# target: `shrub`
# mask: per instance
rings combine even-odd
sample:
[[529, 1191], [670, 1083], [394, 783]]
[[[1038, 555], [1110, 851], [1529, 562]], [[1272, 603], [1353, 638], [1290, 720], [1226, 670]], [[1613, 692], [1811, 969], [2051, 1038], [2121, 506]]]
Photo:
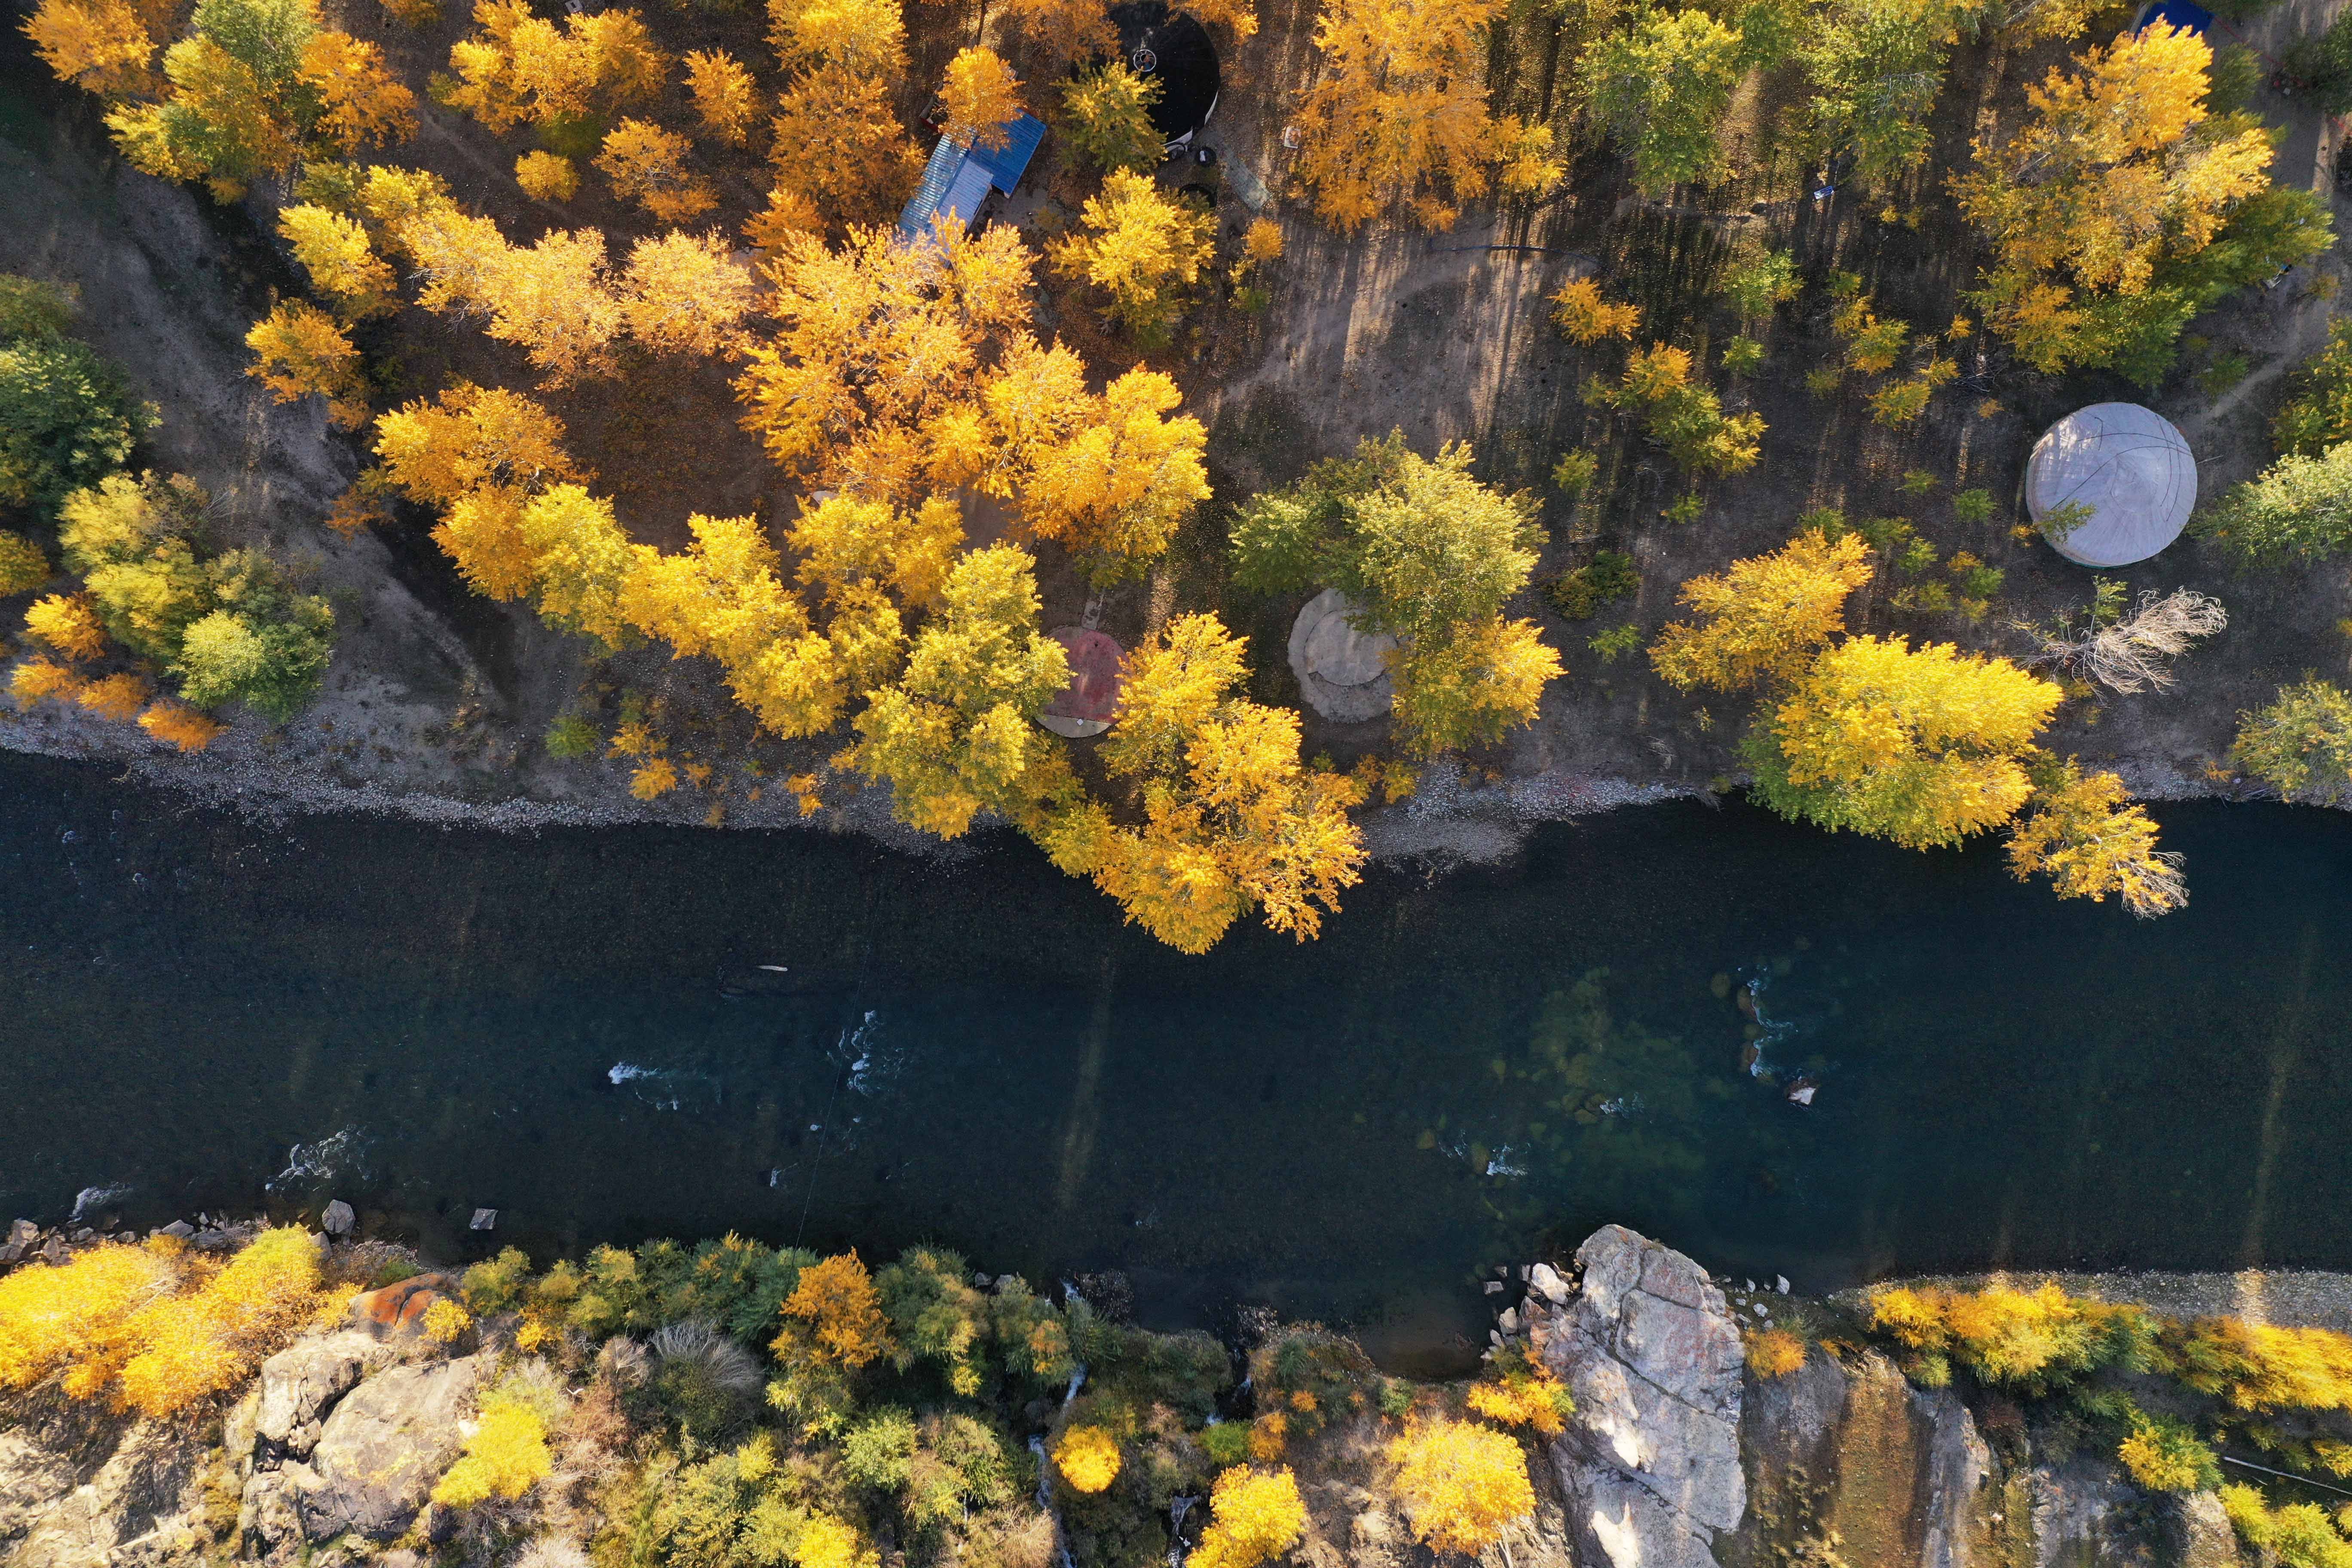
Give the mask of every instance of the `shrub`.
[[0, 342], [0, 502], [50, 512], [71, 491], [95, 483], [124, 466], [147, 419], [114, 367], [86, 345], [72, 340]]
[[149, 692], [146, 683], [134, 674], [121, 672], [89, 682], [74, 693], [74, 699], [79, 705], [110, 722], [125, 723], [132, 721], [148, 701]]
[[2292, 454], [2283, 457], [2253, 479], [2234, 487], [2214, 506], [2191, 520], [2196, 534], [2214, 540], [2242, 563], [2262, 566], [2316, 562], [2342, 553], [2352, 542], [2352, 441], [2334, 445], [2316, 456]]
[[20, 661], [10, 671], [10, 692], [20, 710], [27, 710], [50, 697], [69, 698], [79, 690], [80, 680], [68, 667], [46, 658], [37, 657]]
[[2289, 1410], [2352, 1410], [2352, 1336], [2319, 1328], [2283, 1328], [2225, 1318], [2202, 1318], [2189, 1323], [2168, 1323], [2158, 1342], [2161, 1365], [2187, 1386], [2221, 1399], [2233, 1410], [2252, 1413]]
[[1771, 251], [1750, 262], [1727, 271], [1722, 281], [1725, 297], [1744, 318], [1761, 317], [1778, 305], [1795, 298], [1800, 289], [1791, 256], [1786, 251]]
[[568, 158], [544, 151], [533, 151], [517, 158], [515, 172], [518, 184], [525, 193], [540, 200], [559, 203], [568, 201], [577, 193], [579, 179], [576, 165]]
[[783, 1314], [811, 1324], [816, 1343], [822, 1351], [848, 1368], [861, 1367], [888, 1353], [894, 1347], [871, 1276], [855, 1251], [802, 1268], [793, 1294], [781, 1306]]
[[290, 719], [313, 698], [331, 660], [333, 616], [323, 599], [271, 593], [264, 602], [271, 607], [257, 615], [220, 608], [189, 626], [172, 669], [180, 678], [182, 698], [198, 708], [213, 708], [236, 700], [277, 722]]
[[600, 737], [593, 722], [584, 715], [575, 710], [567, 710], [550, 724], [543, 742], [548, 754], [560, 760], [573, 760], [588, 755], [596, 749]]
[[1631, 339], [1640, 323], [1641, 312], [1638, 305], [1607, 300], [1593, 279], [1582, 278], [1571, 279], [1550, 298], [1555, 323], [1570, 341], [1586, 345], [1609, 338]]
[[471, 1326], [473, 1320], [463, 1305], [455, 1300], [444, 1297], [434, 1300], [427, 1307], [422, 1321], [423, 1334], [432, 1342], [445, 1346], [453, 1344], [461, 1338]]
[[1806, 1348], [1803, 1339], [1787, 1330], [1774, 1328], [1753, 1333], [1747, 1337], [1745, 1348], [1747, 1365], [1760, 1379], [1776, 1379], [1791, 1374], [1802, 1368], [1806, 1359]]
[[1532, 1513], [1535, 1500], [1523, 1453], [1515, 1439], [1489, 1428], [1459, 1421], [1441, 1420], [1412, 1426], [1388, 1447], [1388, 1457], [1397, 1468], [1394, 1488], [1404, 1507], [1413, 1535], [1438, 1551], [1476, 1554], [1499, 1537], [1504, 1525]]
[[1544, 1436], [1557, 1436], [1565, 1430], [1565, 1418], [1575, 1411], [1574, 1400], [1544, 1363], [1517, 1352], [1497, 1354], [1487, 1380], [1473, 1384], [1466, 1396], [1470, 1410], [1506, 1426], [1525, 1426]]
[[103, 650], [104, 631], [89, 601], [82, 595], [50, 595], [27, 608], [25, 619], [26, 632], [71, 659], [91, 659]]
[[176, 1271], [167, 1259], [135, 1246], [103, 1244], [77, 1254], [65, 1265], [31, 1264], [0, 1279], [0, 1393], [27, 1388], [63, 1366], [77, 1367], [67, 1386], [84, 1396], [107, 1379], [106, 1363], [121, 1343], [126, 1325], [139, 1308], [173, 1288]]
[[30, 591], [46, 584], [53, 576], [50, 565], [40, 548], [32, 542], [12, 531], [0, 529], [0, 597], [7, 597]]
[[1235, 1467], [1218, 1475], [1211, 1495], [1212, 1518], [1191, 1561], [1200, 1568], [1253, 1568], [1288, 1553], [1303, 1537], [1307, 1516], [1293, 1474], [1287, 1467], [1271, 1473]]
[[1250, 1428], [1247, 1423], [1221, 1422], [1204, 1428], [1197, 1436], [1201, 1447], [1213, 1464], [1222, 1468], [1240, 1464], [1250, 1457]]
[[509, 1246], [489, 1259], [467, 1268], [461, 1279], [465, 1304], [476, 1313], [486, 1314], [509, 1310], [520, 1302], [530, 1274], [530, 1257], [520, 1249]]
[[1767, 357], [1763, 342], [1745, 335], [1734, 336], [1721, 355], [1721, 363], [1726, 371], [1734, 374], [1749, 374], [1760, 368]]
[[1073, 1489], [1087, 1495], [1106, 1491], [1119, 1474], [1121, 1460], [1118, 1445], [1109, 1432], [1099, 1426], [1076, 1426], [1067, 1429], [1055, 1446], [1053, 1456], [1056, 1470]]
[[2282, 689], [2272, 703], [2256, 712], [2240, 714], [2240, 727], [2230, 754], [2233, 765], [2263, 780], [2290, 801], [2333, 805], [2352, 795], [2352, 697], [2332, 683], [2311, 677], [2297, 685]]
[[320, 1289], [319, 1254], [310, 1233], [297, 1226], [266, 1230], [192, 1293], [153, 1301], [131, 1318], [126, 1332], [136, 1348], [121, 1366], [119, 1397], [123, 1405], [152, 1418], [169, 1415], [245, 1382], [259, 1361], [320, 1313], [329, 1300]]
[[1552, 483], [1565, 494], [1573, 495], [1580, 493], [1590, 484], [1597, 473], [1598, 458], [1593, 453], [1577, 451], [1564, 454], [1551, 470]]
[[475, 1431], [465, 1440], [462, 1456], [433, 1489], [432, 1499], [443, 1507], [459, 1510], [471, 1509], [494, 1498], [509, 1500], [521, 1497], [551, 1471], [551, 1458], [546, 1443], [546, 1426], [539, 1413], [521, 1402], [495, 1398], [486, 1402]]
[[2053, 1283], [2029, 1292], [1997, 1287], [1974, 1293], [1932, 1289], [1891, 1288], [1875, 1292], [1870, 1301], [1872, 1328], [1893, 1338], [1931, 1373], [1938, 1361], [1958, 1361], [1988, 1384], [2015, 1387], [2036, 1396], [2061, 1390], [2107, 1366], [2143, 1367], [2150, 1362], [2155, 1347], [2156, 1321], [2141, 1308], [2068, 1296]]
[[757, 1360], [740, 1344], [703, 1321], [689, 1320], [662, 1327], [647, 1342], [656, 1363], [652, 1384], [655, 1393], [685, 1430], [701, 1441], [709, 1442], [731, 1430], [748, 1416], [751, 1396], [761, 1387], [762, 1374]]
[[155, 703], [139, 716], [138, 724], [156, 740], [172, 744], [184, 753], [202, 751], [223, 732], [224, 727], [194, 710], [168, 703]]
[[1630, 553], [1601, 549], [1589, 564], [1573, 569], [1544, 584], [1541, 592], [1557, 613], [1569, 619], [1590, 618], [1601, 605], [1639, 592], [1640, 576]]
[[2296, 1503], [2271, 1510], [2257, 1489], [2241, 1483], [2221, 1486], [2219, 1496], [2235, 1531], [2249, 1544], [2289, 1568], [2352, 1568], [2352, 1546], [2331, 1525], [2325, 1511], [2315, 1503]]
[[2169, 1416], [2149, 1415], [2134, 1405], [2128, 1411], [2132, 1429], [2119, 1447], [2117, 1457], [2138, 1484], [2151, 1490], [2182, 1492], [2210, 1489], [2221, 1484], [2218, 1458], [2187, 1424]]

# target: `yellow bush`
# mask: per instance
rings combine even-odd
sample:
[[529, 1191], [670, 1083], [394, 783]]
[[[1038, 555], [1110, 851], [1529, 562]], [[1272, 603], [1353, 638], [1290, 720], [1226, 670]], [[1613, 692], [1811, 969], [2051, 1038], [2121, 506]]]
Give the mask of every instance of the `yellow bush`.
[[11, 694], [20, 709], [29, 709], [43, 700], [53, 697], [68, 698], [79, 691], [81, 684], [79, 678], [68, 668], [48, 658], [37, 657], [24, 660], [13, 668], [10, 679]]
[[652, 801], [676, 788], [679, 780], [676, 766], [667, 758], [656, 757], [638, 767], [631, 777], [630, 793], [640, 801]]
[[36, 543], [12, 531], [0, 529], [0, 598], [37, 588], [48, 581], [52, 574], [47, 557]]
[[1515, 1356], [1507, 1363], [1498, 1360], [1495, 1378], [1473, 1385], [1466, 1396], [1469, 1408], [1482, 1415], [1508, 1426], [1526, 1426], [1545, 1436], [1556, 1436], [1564, 1430], [1564, 1418], [1575, 1409], [1568, 1391], [1543, 1364]]
[[1769, 1329], [1748, 1336], [1746, 1342], [1746, 1359], [1749, 1369], [1759, 1378], [1775, 1379], [1794, 1373], [1803, 1366], [1806, 1357], [1805, 1342], [1796, 1334], [1783, 1329]]
[[[782, 1306], [782, 1314], [810, 1323], [818, 1347], [846, 1367], [862, 1367], [895, 1349], [869, 1271], [854, 1250], [802, 1268], [793, 1292]], [[780, 1355], [788, 1348], [781, 1336], [776, 1348]]]
[[104, 648], [104, 633], [92, 605], [85, 595], [52, 595], [35, 602], [25, 613], [26, 632], [70, 658], [85, 659], [96, 658]]
[[465, 1440], [463, 1455], [434, 1488], [433, 1500], [446, 1508], [467, 1510], [493, 1498], [510, 1500], [521, 1497], [550, 1473], [551, 1466], [544, 1422], [536, 1412], [520, 1402], [494, 1399], [486, 1404], [475, 1431]]
[[1288, 1419], [1285, 1413], [1277, 1410], [1258, 1415], [1252, 1423], [1248, 1434], [1248, 1449], [1252, 1458], [1266, 1463], [1279, 1459], [1285, 1452], [1288, 1432]]
[[1524, 1456], [1517, 1441], [1503, 1433], [1467, 1422], [1442, 1420], [1411, 1426], [1389, 1446], [1388, 1458], [1398, 1467], [1393, 1488], [1404, 1506], [1413, 1534], [1438, 1551], [1476, 1554], [1498, 1538], [1505, 1524], [1530, 1514], [1536, 1505]]
[[97, 1363], [100, 1368], [96, 1380], [101, 1386], [121, 1349], [123, 1330], [138, 1309], [172, 1289], [177, 1275], [167, 1260], [136, 1247], [107, 1244], [81, 1252], [63, 1266], [32, 1265], [0, 1279], [0, 1392], [26, 1388], [68, 1363]]
[[2159, 1342], [2160, 1356], [2173, 1373], [2191, 1388], [2220, 1398], [2236, 1409], [2249, 1412], [2290, 1409], [2352, 1409], [2352, 1336], [2317, 1328], [2280, 1328], [2220, 1317], [2168, 1325]]
[[1098, 1426], [1077, 1426], [1068, 1428], [1056, 1445], [1053, 1456], [1056, 1469], [1070, 1488], [1084, 1494], [1102, 1493], [1115, 1481], [1122, 1465], [1118, 1443], [1108, 1431]]
[[191, 1293], [153, 1301], [132, 1316], [126, 1333], [138, 1348], [121, 1366], [118, 1398], [123, 1405], [151, 1416], [170, 1415], [245, 1380], [258, 1362], [331, 1305], [320, 1289], [317, 1248], [310, 1233], [298, 1226], [268, 1229]]
[[1292, 1471], [1286, 1468], [1269, 1473], [1235, 1466], [1218, 1475], [1212, 1492], [1212, 1518], [1191, 1561], [1194, 1568], [1253, 1568], [1289, 1552], [1303, 1536], [1307, 1515]]
[[1875, 1292], [1871, 1300], [1872, 1326], [1917, 1352], [1927, 1365], [1940, 1366], [1946, 1357], [1968, 1366], [1987, 1383], [2021, 1385], [2032, 1393], [2047, 1393], [2107, 1365], [2137, 1363], [2153, 1347], [2155, 1320], [2142, 1309], [2068, 1296], [2053, 1282], [2030, 1292], [1999, 1286], [1974, 1292], [1896, 1288]]
[[519, 184], [528, 195], [543, 201], [558, 202], [568, 201], [576, 194], [578, 184], [577, 168], [569, 158], [545, 152], [532, 152], [522, 155], [516, 161], [515, 173]]
[[138, 724], [156, 739], [172, 744], [184, 753], [203, 750], [223, 731], [223, 726], [194, 710], [174, 704], [156, 703], [140, 715]]
[[75, 694], [75, 699], [80, 705], [110, 721], [128, 723], [133, 721], [148, 702], [149, 689], [144, 681], [129, 673], [118, 673], [82, 686]]
[[428, 1340], [445, 1345], [455, 1343], [471, 1325], [472, 1318], [464, 1307], [455, 1300], [444, 1297], [434, 1300], [428, 1305], [423, 1318], [422, 1330]]

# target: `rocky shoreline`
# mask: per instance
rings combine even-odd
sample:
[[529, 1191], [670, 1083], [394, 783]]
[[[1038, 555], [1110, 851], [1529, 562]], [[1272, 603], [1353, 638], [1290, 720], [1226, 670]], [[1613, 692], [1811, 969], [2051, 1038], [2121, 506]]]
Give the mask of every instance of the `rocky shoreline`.
[[[2001, 1395], [1916, 1385], [1884, 1352], [1838, 1338], [1839, 1301], [1809, 1302], [1771, 1283], [1712, 1278], [1688, 1257], [1623, 1227], [1604, 1226], [1565, 1258], [1519, 1267], [1488, 1287], [1498, 1314], [1490, 1353], [1558, 1379], [1575, 1401], [1563, 1428], [1534, 1444], [1536, 1506], [1478, 1555], [1494, 1568], [2020, 1568], [2064, 1563], [2228, 1568], [2251, 1563], [2212, 1490], [2155, 1494], [2136, 1487], [2114, 1459]], [[621, 1447], [585, 1459], [575, 1444], [519, 1529], [538, 1532], [520, 1560], [490, 1550], [430, 1493], [471, 1432], [478, 1391], [526, 1362], [553, 1377], [509, 1319], [490, 1319], [456, 1342], [425, 1331], [432, 1303], [459, 1297], [451, 1275], [426, 1270], [357, 1295], [337, 1320], [280, 1349], [207, 1420], [127, 1419], [43, 1386], [0, 1402], [0, 1563], [11, 1568], [142, 1567], [244, 1561], [278, 1564], [579, 1563], [614, 1524], [567, 1466], [622, 1466]], [[1428, 1560], [1374, 1479], [1379, 1444], [1336, 1426], [1312, 1454], [1296, 1449], [1310, 1517], [1294, 1560], [1319, 1568], [1402, 1568]], [[2070, 1289], [2096, 1282], [2176, 1310], [2260, 1300], [2282, 1321], [2340, 1321], [2352, 1276], [2303, 1273], [2261, 1277], [2162, 1275], [2063, 1277]], [[644, 1342], [619, 1336], [572, 1353], [563, 1400], [605, 1409], [646, 1363]], [[316, 1242], [335, 1278], [365, 1277], [401, 1250], [350, 1237], [350, 1211], [335, 1204]], [[1742, 1344], [1763, 1323], [1811, 1326], [1812, 1349], [1794, 1373], [1759, 1377]], [[0, 1267], [55, 1262], [100, 1237], [16, 1224]], [[197, 1247], [233, 1248], [259, 1226], [206, 1215], [161, 1230]]]

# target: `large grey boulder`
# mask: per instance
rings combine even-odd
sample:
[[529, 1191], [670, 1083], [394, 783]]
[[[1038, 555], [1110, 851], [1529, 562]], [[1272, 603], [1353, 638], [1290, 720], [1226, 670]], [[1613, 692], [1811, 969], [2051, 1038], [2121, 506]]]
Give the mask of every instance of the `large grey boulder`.
[[320, 1338], [303, 1341], [265, 1360], [260, 1369], [257, 1408], [253, 1418], [257, 1464], [268, 1469], [286, 1458], [307, 1459], [319, 1441], [323, 1423], [334, 1405], [367, 1375], [396, 1359], [396, 1350], [364, 1332], [347, 1330]]
[[347, 1533], [382, 1541], [399, 1537], [424, 1506], [432, 1487], [458, 1456], [462, 1440], [461, 1423], [489, 1368], [488, 1358], [479, 1355], [433, 1364], [394, 1366], [366, 1380], [341, 1399], [327, 1416], [306, 1461], [289, 1460], [272, 1477], [257, 1474], [245, 1500], [255, 1527], [267, 1538], [280, 1536], [289, 1522], [310, 1542], [324, 1542]]
[[1741, 1337], [1722, 1294], [1692, 1259], [1618, 1226], [1597, 1230], [1577, 1251], [1582, 1288], [1565, 1307], [1545, 1312], [1531, 1297], [1530, 1342], [1572, 1394], [1578, 1409], [1550, 1449], [1568, 1506], [1568, 1524], [1580, 1563], [1618, 1568], [1717, 1568], [1712, 1542], [1741, 1523], [1747, 1498], [1739, 1443], [1743, 1356]]

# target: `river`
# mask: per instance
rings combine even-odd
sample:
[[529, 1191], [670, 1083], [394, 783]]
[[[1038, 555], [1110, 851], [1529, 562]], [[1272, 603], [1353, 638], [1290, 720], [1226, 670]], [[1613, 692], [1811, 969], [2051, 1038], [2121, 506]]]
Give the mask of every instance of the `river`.
[[[1243, 1299], [1372, 1325], [1466, 1319], [1474, 1275], [1613, 1218], [1657, 1233], [1720, 1269], [1787, 1274], [1804, 1288], [1946, 1266], [2352, 1267], [2352, 1079], [2344, 1057], [2352, 816], [2276, 806], [2165, 805], [2166, 839], [2189, 855], [2190, 909], [2153, 923], [2013, 883], [1994, 851], [1921, 855], [1790, 826], [1744, 805], [1655, 807], [1543, 827], [1515, 866], [1443, 876], [1376, 870], [1312, 944], [1241, 928], [1204, 959], [1164, 951], [1016, 842], [949, 863], [905, 858], [856, 838], [642, 828], [498, 836], [345, 816], [261, 823], [112, 782], [105, 769], [7, 754], [0, 778], [0, 1217], [111, 1214], [137, 1225], [201, 1210], [299, 1212], [341, 1194], [377, 1229], [462, 1259], [493, 1240], [549, 1252], [652, 1235], [744, 1234], [877, 1253], [935, 1239], [996, 1270], [1127, 1270], [1150, 1316], [1181, 1321]], [[476, 1207], [499, 1210], [488, 1239], [465, 1229]]]

